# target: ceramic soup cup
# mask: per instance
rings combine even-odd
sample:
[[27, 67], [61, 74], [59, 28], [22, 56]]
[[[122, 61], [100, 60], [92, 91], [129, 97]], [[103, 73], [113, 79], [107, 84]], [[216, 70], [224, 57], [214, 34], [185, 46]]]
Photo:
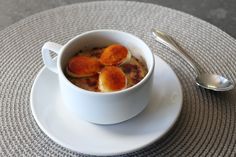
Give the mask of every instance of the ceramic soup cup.
[[[60, 92], [66, 108], [67, 108], [74, 114], [87, 121], [98, 124], [113, 124], [128, 120], [143, 111], [149, 102], [152, 89], [154, 65], [154, 57], [149, 47], [139, 38], [131, 34], [115, 30], [95, 30], [83, 33], [75, 37], [63, 45], [51, 42], [46, 42], [42, 48], [42, 57], [46, 67], [57, 74], [59, 79]], [[114, 43], [123, 45], [128, 48], [132, 55], [138, 58], [142, 58], [146, 64], [148, 72], [144, 78], [137, 84], [129, 88], [114, 92], [95, 92], [82, 89], [73, 84], [66, 78], [65, 73], [66, 66], [70, 58], [76, 54], [80, 50], [87, 49], [91, 49], [95, 47], [105, 47]], [[51, 58], [50, 52], [55, 52], [57, 55], [56, 59]]]

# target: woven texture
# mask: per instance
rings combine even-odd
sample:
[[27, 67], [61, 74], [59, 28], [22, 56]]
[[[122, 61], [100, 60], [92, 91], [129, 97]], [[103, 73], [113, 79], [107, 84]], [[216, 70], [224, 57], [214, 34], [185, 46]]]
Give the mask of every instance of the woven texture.
[[32, 115], [30, 107], [30, 91], [34, 80], [39, 70], [44, 66], [41, 57], [41, 46], [47, 41], [52, 41], [63, 44], [76, 35], [89, 30], [98, 29], [115, 29], [131, 33], [141, 38], [149, 45], [153, 52], [170, 64], [178, 76], [182, 84], [184, 98], [182, 112], [176, 124], [163, 138], [151, 145], [141, 150], [123, 156], [236, 156], [236, 107], [235, 90], [228, 92], [211, 92], [197, 87], [194, 82], [195, 75], [193, 70], [178, 56], [163, 46], [154, 41], [150, 32], [151, 28], [157, 28], [168, 33], [173, 36], [206, 71], [221, 74], [231, 79], [236, 82], [236, 41], [231, 37], [219, 29], [205, 22], [194, 17], [181, 12], [156, 5], [135, 2], [115, 1], [105, 1], [103, 2], [96, 2], [76, 4], [58, 8], [43, 12], [24, 19], [0, 32], [0, 148], [0, 156], [87, 156], [66, 149], [53, 142], [38, 127]]

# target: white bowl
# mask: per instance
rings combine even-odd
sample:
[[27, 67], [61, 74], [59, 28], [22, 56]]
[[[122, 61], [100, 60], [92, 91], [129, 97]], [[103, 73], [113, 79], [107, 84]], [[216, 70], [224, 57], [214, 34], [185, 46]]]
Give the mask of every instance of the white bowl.
[[[80, 34], [72, 39], [63, 46], [50, 42], [45, 43], [42, 49], [42, 53], [44, 64], [52, 71], [58, 74], [61, 94], [65, 105], [72, 112], [83, 119], [93, 123], [102, 124], [113, 124], [128, 120], [142, 111], [149, 103], [153, 81], [154, 62], [154, 58], [153, 54], [147, 45], [139, 38], [131, 34], [114, 30], [95, 30]], [[146, 63], [148, 70], [148, 72], [144, 78], [137, 84], [129, 88], [120, 91], [105, 93], [88, 91], [80, 88], [71, 83], [64, 75], [65, 68], [68, 60], [80, 50], [97, 47], [104, 47], [114, 43], [121, 44], [128, 48], [135, 57], [143, 59]], [[54, 60], [50, 55], [50, 50], [58, 54], [57, 60]]]

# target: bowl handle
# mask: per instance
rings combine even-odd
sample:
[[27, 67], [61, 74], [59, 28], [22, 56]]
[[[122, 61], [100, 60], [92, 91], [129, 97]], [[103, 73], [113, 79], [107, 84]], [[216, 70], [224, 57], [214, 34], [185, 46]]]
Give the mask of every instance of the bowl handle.
[[57, 54], [57, 57], [61, 51], [60, 51], [63, 46], [59, 44], [52, 42], [46, 42], [43, 46], [41, 51], [42, 53], [42, 55], [43, 61], [46, 67], [53, 72], [58, 73], [57, 64], [57, 60], [56, 56], [54, 60], [50, 54], [50, 52], [53, 52]]

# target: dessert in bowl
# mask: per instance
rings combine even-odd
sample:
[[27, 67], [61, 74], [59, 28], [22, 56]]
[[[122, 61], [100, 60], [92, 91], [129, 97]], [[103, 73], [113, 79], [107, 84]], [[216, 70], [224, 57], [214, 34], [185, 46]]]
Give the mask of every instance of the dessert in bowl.
[[[95, 30], [80, 34], [69, 41], [64, 46], [51, 42], [46, 42], [42, 48], [43, 61], [46, 67], [57, 74], [59, 78], [60, 92], [65, 105], [72, 112], [83, 119], [93, 123], [102, 124], [115, 124], [129, 119], [140, 113], [149, 103], [153, 80], [154, 62], [154, 57], [148, 46], [139, 38], [131, 34], [114, 30]], [[50, 50], [58, 54], [56, 61], [50, 55]], [[89, 83], [97, 85], [93, 88], [88, 88]], [[131, 67], [138, 67], [138, 72], [135, 73], [135, 68]], [[134, 81], [137, 74], [136, 82]]]
[[113, 44], [103, 48], [94, 48], [90, 50], [83, 51], [81, 50], [74, 56], [70, 59], [67, 65], [65, 74], [68, 79], [75, 85], [86, 90], [98, 92], [112, 92], [122, 90], [133, 86], [142, 80], [145, 76], [147, 72], [147, 68], [145, 63], [140, 59], [136, 58], [125, 46], [117, 44]]

